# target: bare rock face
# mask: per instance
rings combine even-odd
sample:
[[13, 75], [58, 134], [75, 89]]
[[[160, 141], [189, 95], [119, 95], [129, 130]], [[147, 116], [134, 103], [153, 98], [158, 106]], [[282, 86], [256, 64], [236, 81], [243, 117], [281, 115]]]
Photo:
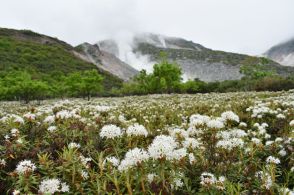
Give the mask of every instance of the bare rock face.
[[78, 55], [79, 55], [79, 57], [85, 60], [95, 64], [96, 66], [109, 72], [113, 74], [126, 81], [130, 79], [135, 76], [138, 72], [137, 70], [122, 61], [114, 55], [106, 51], [102, 51], [97, 44], [92, 45], [88, 43], [84, 43], [78, 46], [78, 47], [80, 51]]
[[[205, 47], [199, 44], [181, 38], [173, 37], [168, 37], [163, 35], [148, 33], [135, 34], [131, 39], [125, 40], [106, 40], [98, 42], [100, 53], [106, 53], [110, 55], [105, 54], [104, 58], [96, 57], [102, 60], [106, 58], [105, 62], [116, 63], [120, 59], [124, 65], [128, 64], [138, 71], [144, 69], [151, 73], [154, 64], [160, 62], [160, 54], [162, 51], [167, 54], [168, 61], [175, 62], [181, 66], [183, 74], [183, 78], [186, 80], [191, 79], [198, 79], [209, 82], [211, 81], [238, 80], [243, 76], [240, 72], [240, 67], [245, 64], [256, 64], [260, 62], [262, 58], [235, 53], [213, 50]], [[276, 62], [269, 60], [268, 68], [275, 70], [279, 75], [286, 76], [294, 72], [294, 68], [282, 66]], [[112, 67], [113, 70], [107, 70], [114, 73], [116, 68]], [[112, 59], [111, 54], [118, 59]], [[90, 49], [87, 53], [91, 53]]]
[[294, 38], [286, 42], [276, 45], [269, 49], [264, 55], [269, 58], [281, 64], [281, 65], [290, 66], [294, 66]]

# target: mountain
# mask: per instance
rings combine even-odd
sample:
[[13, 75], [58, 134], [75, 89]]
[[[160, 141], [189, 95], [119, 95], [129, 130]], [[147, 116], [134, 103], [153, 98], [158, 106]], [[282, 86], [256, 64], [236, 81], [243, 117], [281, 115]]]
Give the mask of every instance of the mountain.
[[[96, 69], [97, 65], [84, 60], [85, 57], [75, 48], [67, 43], [54, 38], [27, 30], [17, 30], [2, 28], [0, 28], [0, 73], [3, 74], [12, 70], [25, 70], [29, 72], [33, 75], [33, 78], [41, 79], [49, 81], [50, 79], [59, 75], [71, 73], [77, 71]], [[98, 70], [104, 78], [104, 86], [107, 90], [115, 86], [120, 86], [123, 81], [106, 70], [98, 67]]]
[[281, 43], [269, 49], [264, 55], [269, 58], [283, 65], [290, 66], [294, 66], [294, 38], [286, 42]]
[[136, 69], [122, 61], [114, 55], [113, 54], [106, 51], [104, 51], [100, 50], [99, 45], [95, 44], [84, 43], [76, 47], [82, 55], [80, 57], [87, 61], [94, 64], [98, 67], [113, 74], [126, 81], [135, 76], [138, 72]]
[[[112, 54], [126, 63], [131, 65], [139, 70], [143, 68], [148, 71], [152, 71], [152, 65], [160, 60], [159, 54], [163, 51], [166, 53], [169, 60], [177, 62], [181, 67], [183, 71], [185, 79], [193, 79], [197, 78], [204, 81], [218, 81], [239, 79], [243, 76], [239, 72], [241, 65], [247, 65], [256, 64], [260, 62], [262, 58], [240, 54], [214, 50], [205, 47], [199, 44], [184, 39], [149, 33], [136, 34], [132, 39], [127, 42], [120, 40], [104, 40], [97, 43], [100, 49], [101, 50]], [[287, 75], [294, 72], [294, 68], [282, 66], [276, 62], [269, 60], [268, 69], [274, 69], [278, 74]]]

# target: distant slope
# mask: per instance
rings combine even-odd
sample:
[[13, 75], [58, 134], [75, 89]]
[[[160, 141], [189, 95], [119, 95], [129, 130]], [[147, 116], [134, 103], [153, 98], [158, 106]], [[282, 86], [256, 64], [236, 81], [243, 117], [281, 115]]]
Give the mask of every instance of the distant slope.
[[131, 66], [125, 63], [118, 58], [114, 55], [106, 51], [101, 51], [98, 45], [96, 44], [92, 45], [88, 43], [84, 43], [76, 47], [82, 55], [81, 57], [85, 60], [86, 60], [94, 64], [98, 67], [111, 73], [126, 81], [131, 79], [133, 77], [139, 72]]
[[[145, 68], [150, 70], [150, 66], [159, 61], [159, 54], [162, 50], [166, 53], [169, 60], [177, 62], [183, 70], [185, 79], [193, 79], [197, 78], [206, 81], [218, 81], [240, 79], [242, 76], [239, 71], [242, 64], [249, 65], [258, 63], [261, 59], [261, 58], [240, 54], [213, 50], [207, 48], [199, 44], [181, 38], [169, 37], [162, 35], [147, 33], [135, 35], [130, 45], [131, 50], [125, 51], [121, 48], [119, 44], [113, 40], [108, 40], [100, 41], [99, 44], [101, 50], [109, 52], [119, 57], [124, 56], [120, 53], [127, 55], [133, 54], [129, 58], [121, 59], [134, 67], [138, 67], [138, 63], [145, 64]], [[294, 68], [290, 67], [284, 67], [273, 61], [269, 60], [268, 68], [271, 69], [276, 70], [278, 74], [287, 75], [294, 72]], [[127, 61], [133, 56], [138, 57], [137, 60]], [[149, 62], [146, 61], [147, 58]]]
[[286, 42], [278, 44], [279, 45], [274, 46], [268, 50], [265, 54], [267, 57], [283, 65], [290, 66], [294, 66], [294, 38]]
[[[0, 28], [0, 70], [2, 74], [11, 70], [26, 70], [33, 74], [34, 78], [40, 78], [38, 79], [48, 78], [60, 74], [67, 74], [73, 72], [93, 69], [97, 68], [94, 64], [88, 62], [80, 58], [78, 51], [75, 50], [75, 48], [68, 44], [55, 38], [33, 32], [26, 30], [16, 30]], [[104, 76], [104, 87], [108, 89], [114, 86], [118, 86], [122, 83], [120, 79], [106, 71], [98, 68], [98, 71]]]

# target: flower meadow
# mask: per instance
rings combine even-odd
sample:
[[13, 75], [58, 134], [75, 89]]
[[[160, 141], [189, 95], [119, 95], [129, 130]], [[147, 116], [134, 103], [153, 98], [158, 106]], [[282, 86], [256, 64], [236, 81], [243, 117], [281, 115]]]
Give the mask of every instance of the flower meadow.
[[194, 194], [293, 194], [294, 180], [294, 138], [294, 91], [288, 92], [274, 92], [218, 93], [187, 95], [157, 95], [114, 98], [98, 98], [88, 101], [82, 99], [60, 100], [48, 100], [40, 104], [22, 105], [16, 102], [0, 102], [0, 191], [4, 194]]

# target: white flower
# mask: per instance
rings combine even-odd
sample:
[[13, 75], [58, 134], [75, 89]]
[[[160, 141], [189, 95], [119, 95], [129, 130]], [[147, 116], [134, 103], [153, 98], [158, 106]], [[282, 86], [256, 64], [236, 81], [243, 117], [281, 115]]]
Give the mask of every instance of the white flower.
[[10, 133], [11, 131], [11, 136], [14, 137], [18, 136], [19, 134], [19, 130], [15, 128], [11, 129]]
[[80, 144], [73, 142], [71, 142], [68, 146], [68, 148], [73, 149], [82, 147], [80, 145]]
[[274, 142], [275, 141], [266, 141], [265, 145], [268, 146], [272, 145]]
[[177, 189], [181, 188], [184, 184], [182, 180], [179, 178], [175, 178], [173, 182], [173, 185], [170, 187]]
[[18, 138], [16, 141], [17, 143], [22, 144], [23, 143], [23, 139], [22, 138]]
[[46, 123], [50, 124], [54, 123], [55, 119], [55, 118], [54, 114], [53, 116], [47, 116], [44, 120], [43, 122]]
[[201, 174], [200, 179], [201, 179], [200, 184], [206, 187], [209, 186], [210, 186], [216, 183], [217, 180], [213, 174], [206, 172], [205, 172]]
[[294, 191], [293, 191], [288, 188], [283, 187], [279, 189], [279, 191], [280, 195], [294, 195]]
[[140, 163], [149, 159], [149, 155], [145, 150], [137, 148], [136, 148], [129, 150], [126, 154], [124, 159], [123, 159], [118, 167], [119, 172], [120, 171], [124, 171], [135, 166], [139, 163]]
[[90, 177], [89, 176], [88, 172], [87, 172], [83, 170], [82, 169], [81, 174], [82, 178], [85, 180], [86, 180]]
[[276, 117], [280, 119], [285, 119], [287, 117], [283, 114], [278, 114]]
[[280, 160], [279, 159], [272, 156], [269, 156], [266, 160], [267, 163], [280, 164]]
[[183, 147], [187, 148], [187, 149], [191, 148], [192, 149], [198, 148], [201, 144], [199, 141], [194, 138], [186, 138], [182, 143]]
[[47, 129], [48, 131], [52, 133], [53, 132], [57, 130], [57, 127], [55, 126], [49, 126]]
[[92, 159], [88, 157], [84, 157], [83, 155], [78, 156], [80, 157], [81, 162], [84, 166], [88, 168], [88, 163], [92, 161]]
[[61, 182], [61, 187], [60, 191], [63, 192], [69, 192], [69, 187], [64, 181], [62, 184]]
[[222, 121], [215, 119], [210, 120], [207, 124], [207, 127], [213, 129], [220, 129], [224, 128], [224, 123]]
[[294, 120], [290, 121], [289, 125], [292, 127], [294, 127]]
[[241, 122], [239, 125], [239, 127], [247, 127], [247, 124], [245, 122]]
[[105, 163], [106, 162], [110, 162], [114, 167], [118, 167], [120, 162], [120, 160], [118, 158], [114, 157], [107, 157], [104, 162]]
[[105, 137], [109, 139], [114, 139], [112, 138], [120, 137], [122, 134], [122, 132], [120, 128], [115, 125], [111, 125], [113, 124], [109, 125], [106, 125], [102, 128], [100, 133], [100, 137], [104, 138]]
[[270, 189], [273, 183], [271, 178], [270, 174], [269, 174], [265, 172], [260, 171], [256, 173], [255, 176], [260, 179], [261, 179], [262, 187], [267, 188], [265, 189]]
[[69, 192], [69, 186], [65, 183], [61, 183], [59, 179], [46, 179], [42, 181], [39, 187], [39, 191], [42, 193], [47, 194], [53, 194], [57, 192]]
[[171, 157], [174, 151], [178, 144], [177, 143], [173, 137], [164, 135], [160, 135], [156, 137], [155, 137], [150, 146], [149, 144], [148, 151], [149, 153], [151, 158], [156, 159], [162, 158], [165, 157]]
[[28, 120], [35, 120], [36, 116], [35, 114], [31, 113], [27, 113], [22, 116]]
[[129, 136], [133, 136], [131, 135], [138, 136], [143, 136], [147, 137], [148, 133], [146, 129], [143, 125], [140, 125], [136, 123], [137, 124], [132, 125], [127, 128], [126, 133]]
[[187, 138], [189, 136], [188, 132], [183, 129], [177, 128], [173, 128], [169, 130], [169, 134], [173, 137], [176, 138], [180, 137], [181, 138]]
[[6, 166], [6, 162], [5, 159], [0, 159], [0, 165], [2, 166]]
[[189, 153], [189, 160], [190, 164], [194, 164], [196, 161], [195, 157], [193, 153]]
[[18, 190], [14, 190], [12, 193], [12, 195], [19, 195], [20, 193], [20, 191]]
[[222, 140], [218, 141], [216, 145], [216, 147], [226, 149], [230, 151], [231, 150], [234, 148], [239, 147], [243, 147], [244, 143], [244, 141], [242, 139], [238, 138], [229, 138], [231, 139]]
[[235, 113], [231, 111], [226, 111], [228, 112], [223, 112], [221, 115], [221, 116], [225, 121], [229, 121], [227, 120], [232, 121], [239, 122], [240, 120], [239, 121], [239, 116], [235, 114]]
[[24, 119], [22, 117], [18, 116], [14, 116], [15, 119], [14, 120], [15, 123], [24, 124]]
[[32, 172], [35, 171], [36, 167], [34, 163], [31, 162], [31, 160], [24, 160], [20, 162], [19, 162], [16, 168], [16, 172], [19, 174], [23, 174], [28, 172]]
[[177, 149], [172, 152], [172, 155], [168, 156], [167, 157], [168, 160], [180, 160], [186, 156], [187, 154], [187, 149], [185, 148], [179, 148], [181, 149]]
[[261, 142], [261, 140], [257, 138], [253, 137], [251, 140], [254, 144], [259, 145]]
[[286, 156], [287, 153], [285, 149], [283, 149], [279, 151], [278, 154], [283, 157]]
[[151, 173], [147, 175], [147, 180], [150, 184], [151, 183], [153, 182], [155, 177], [156, 177], [156, 174], [152, 173]]

